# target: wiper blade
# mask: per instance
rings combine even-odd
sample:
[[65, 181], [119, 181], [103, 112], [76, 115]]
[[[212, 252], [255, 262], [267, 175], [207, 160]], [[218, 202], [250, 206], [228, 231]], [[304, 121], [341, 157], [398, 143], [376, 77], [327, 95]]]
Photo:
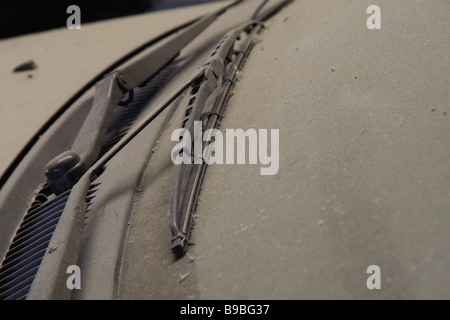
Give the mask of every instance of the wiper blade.
[[92, 165], [100, 154], [102, 143], [106, 134], [109, 122], [114, 109], [119, 104], [127, 104], [123, 100], [124, 96], [132, 97], [132, 90], [143, 84], [177, 56], [179, 52], [229, 8], [243, 1], [239, 0], [215, 12], [206, 15], [175, 34], [169, 36], [153, 46], [152, 50], [126, 66], [109, 74], [96, 84], [94, 100], [90, 111], [69, 151], [65, 151], [51, 160], [47, 165], [45, 171], [50, 187], [55, 194], [59, 194], [71, 188]]
[[[194, 127], [197, 120], [202, 122], [202, 132], [217, 127], [229, 97], [230, 91], [236, 79], [236, 73], [241, 67], [244, 61], [254, 44], [256, 35], [261, 31], [262, 23], [252, 21], [244, 24], [227, 33], [216, 48], [214, 53], [205, 65], [205, 74], [192, 85], [190, 101], [183, 116], [182, 127], [190, 133], [192, 146], [194, 142]], [[170, 207], [170, 212], [172, 240], [172, 251], [177, 257], [181, 257], [186, 252], [191, 228], [191, 223], [200, 188], [207, 165], [203, 160], [199, 163], [199, 155], [190, 154], [191, 164], [186, 163], [176, 164], [174, 168]], [[202, 151], [206, 145], [204, 141]]]
[[[222, 115], [226, 104], [230, 95], [230, 91], [236, 79], [236, 73], [241, 67], [246, 57], [253, 47], [256, 35], [260, 32], [263, 26], [260, 21], [266, 20], [291, 0], [279, 1], [262, 11], [268, 1], [264, 0], [258, 7], [252, 16], [252, 20], [237, 27], [226, 34], [219, 43], [211, 57], [205, 65], [206, 67], [204, 76], [194, 83], [191, 92], [190, 100], [182, 120], [182, 127], [189, 132], [191, 139], [191, 145], [194, 146], [194, 128], [197, 121], [201, 122], [203, 132], [218, 127], [218, 122]], [[188, 247], [192, 221], [201, 185], [207, 165], [202, 156], [195, 153], [195, 147], [191, 147], [195, 154], [188, 155], [191, 161], [187, 163], [176, 164], [174, 168], [170, 206], [170, 212], [172, 240], [172, 252], [178, 258], [184, 255]], [[201, 150], [205, 150], [207, 142], [203, 141]]]

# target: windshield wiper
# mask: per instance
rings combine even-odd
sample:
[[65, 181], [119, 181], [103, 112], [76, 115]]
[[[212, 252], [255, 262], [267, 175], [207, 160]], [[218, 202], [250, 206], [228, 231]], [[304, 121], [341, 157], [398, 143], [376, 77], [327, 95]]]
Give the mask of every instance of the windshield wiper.
[[[94, 100], [90, 111], [69, 151], [65, 151], [51, 160], [47, 165], [45, 171], [49, 185], [54, 193], [58, 195], [71, 188], [92, 165], [98, 158], [111, 116], [116, 106], [131, 101], [133, 89], [144, 84], [154, 75], [176, 57], [183, 48], [187, 45], [229, 8], [238, 4], [243, 0], [238, 0], [215, 12], [206, 15], [189, 25], [177, 33], [169, 36], [153, 46], [151, 51], [124, 67], [111, 73], [96, 84]], [[123, 101], [124, 97], [128, 97], [127, 101]]]
[[[184, 255], [188, 247], [193, 213], [194, 213], [201, 185], [207, 165], [202, 156], [195, 154], [194, 140], [196, 138], [194, 128], [196, 122], [201, 122], [202, 128], [201, 132], [206, 132], [210, 129], [216, 129], [230, 95], [230, 91], [236, 80], [236, 72], [241, 69], [246, 57], [254, 46], [256, 36], [264, 26], [261, 22], [271, 16], [289, 1], [281, 1], [262, 11], [268, 1], [263, 1], [252, 16], [252, 20], [243, 24], [227, 33], [222, 39], [205, 65], [205, 74], [193, 84], [189, 101], [182, 120], [182, 128], [189, 132], [191, 139], [191, 143], [194, 154], [187, 154], [191, 161], [187, 163], [176, 164], [174, 168], [170, 206], [170, 212], [172, 240], [172, 252], [178, 258]], [[203, 141], [201, 150], [212, 147], [214, 141], [208, 142]], [[210, 137], [204, 140], [212, 140]], [[182, 153], [187, 151], [182, 149]]]
[[[185, 111], [182, 122], [182, 128], [187, 130], [190, 134], [192, 146], [194, 142], [194, 130], [195, 122], [202, 121], [202, 132], [217, 127], [225, 106], [228, 100], [230, 91], [236, 79], [236, 73], [241, 67], [246, 56], [254, 45], [255, 36], [262, 29], [262, 23], [252, 21], [244, 24], [227, 33], [216, 48], [214, 53], [205, 65], [206, 69], [203, 76], [193, 83], [188, 105]], [[174, 168], [170, 206], [170, 212], [172, 240], [172, 251], [177, 257], [181, 257], [186, 251], [190, 233], [192, 217], [207, 164], [202, 159], [200, 164], [196, 158], [200, 155], [190, 154], [190, 164], [184, 163], [176, 164]], [[203, 150], [207, 142], [203, 142]]]

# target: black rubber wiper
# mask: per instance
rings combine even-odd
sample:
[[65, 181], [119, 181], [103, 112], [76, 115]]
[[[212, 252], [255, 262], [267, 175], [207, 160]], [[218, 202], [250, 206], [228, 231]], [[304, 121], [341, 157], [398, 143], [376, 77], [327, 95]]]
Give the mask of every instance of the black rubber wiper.
[[69, 151], [64, 152], [52, 159], [47, 165], [45, 171], [50, 187], [55, 194], [59, 194], [71, 188], [92, 165], [98, 158], [111, 116], [115, 107], [120, 104], [127, 104], [123, 100], [125, 96], [132, 99], [133, 89], [143, 84], [176, 57], [183, 48], [187, 45], [229, 8], [243, 1], [239, 0], [217, 11], [204, 16], [175, 34], [171, 35], [154, 45], [151, 51], [124, 67], [111, 73], [96, 84], [94, 100], [90, 111]]
[[[262, 1], [252, 16], [252, 20], [232, 30], [225, 35], [206, 64], [205, 74], [193, 84], [188, 105], [182, 120], [182, 127], [190, 133], [192, 147], [194, 143], [194, 130], [195, 122], [200, 121], [202, 126], [202, 132], [218, 127], [218, 124], [230, 95], [230, 91], [235, 82], [237, 72], [242, 66], [243, 62], [255, 43], [255, 37], [261, 30], [263, 26], [260, 21], [264, 21], [276, 12], [289, 1], [280, 1], [262, 11], [268, 1]], [[187, 156], [192, 160], [188, 163], [176, 164], [174, 168], [170, 207], [171, 230], [172, 236], [172, 251], [177, 258], [184, 255], [189, 244], [192, 218], [196, 205], [201, 185], [207, 165], [204, 160], [199, 158], [195, 153]], [[203, 141], [202, 151], [209, 142]]]
[[[253, 20], [244, 24], [227, 33], [223, 38], [205, 65], [206, 69], [203, 76], [193, 83], [190, 99], [182, 120], [182, 128], [187, 130], [190, 134], [192, 146], [194, 142], [194, 130], [195, 122], [201, 121], [202, 127], [202, 132], [218, 127], [218, 123], [230, 95], [230, 91], [236, 79], [236, 73], [241, 67], [245, 58], [255, 43], [255, 37], [261, 30], [262, 24]], [[202, 160], [199, 164], [195, 154], [186, 155], [191, 158], [190, 164], [185, 163], [175, 164], [173, 177], [170, 207], [170, 212], [172, 240], [172, 251], [176, 257], [180, 257], [186, 252], [191, 228], [192, 217], [207, 164]], [[203, 142], [203, 151], [207, 142]]]

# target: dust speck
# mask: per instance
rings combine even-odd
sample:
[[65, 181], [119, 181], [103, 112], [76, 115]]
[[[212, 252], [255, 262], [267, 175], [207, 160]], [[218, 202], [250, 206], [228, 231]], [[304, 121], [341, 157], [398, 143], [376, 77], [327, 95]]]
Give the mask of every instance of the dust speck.
[[191, 271], [186, 272], [188, 273], [180, 274], [179, 279], [179, 283], [182, 283], [184, 281], [191, 275]]
[[186, 256], [189, 260], [189, 262], [194, 262], [196, 258], [196, 257], [191, 255], [188, 253], [186, 253]]
[[254, 35], [252, 39], [254, 44], [258, 43], [262, 41], [262, 36], [258, 35]]

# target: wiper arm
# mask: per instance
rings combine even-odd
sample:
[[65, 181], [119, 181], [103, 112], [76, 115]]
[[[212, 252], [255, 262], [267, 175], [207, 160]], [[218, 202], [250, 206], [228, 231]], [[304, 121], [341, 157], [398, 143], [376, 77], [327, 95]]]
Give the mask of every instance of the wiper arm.
[[132, 97], [132, 90], [145, 82], [177, 56], [179, 52], [230, 7], [243, 1], [239, 0], [215, 12], [206, 15], [177, 33], [166, 38], [155, 45], [151, 51], [119, 70], [114, 71], [96, 84], [94, 100], [90, 111], [69, 151], [64, 152], [52, 159], [47, 165], [45, 171], [49, 185], [55, 194], [59, 194], [71, 188], [92, 165], [99, 156], [103, 142], [113, 110], [119, 104], [127, 93]]

